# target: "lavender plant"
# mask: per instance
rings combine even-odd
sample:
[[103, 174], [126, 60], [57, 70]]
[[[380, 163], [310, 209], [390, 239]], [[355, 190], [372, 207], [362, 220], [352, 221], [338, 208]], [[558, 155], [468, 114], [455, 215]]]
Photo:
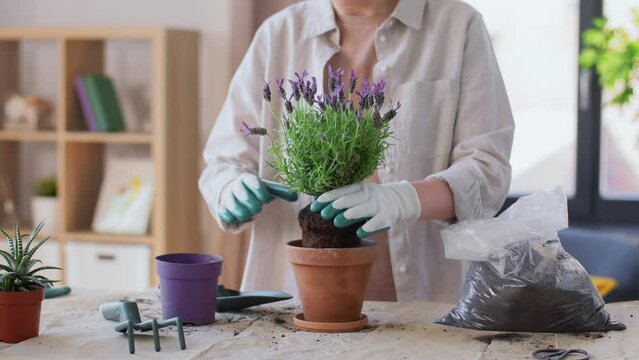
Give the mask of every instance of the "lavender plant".
[[[339, 187], [361, 181], [375, 172], [378, 167], [383, 164], [392, 134], [389, 123], [396, 115], [401, 105], [398, 101], [394, 106], [390, 103], [389, 108], [382, 114], [382, 108], [385, 101], [385, 81], [373, 82], [362, 80], [360, 91], [356, 91], [358, 78], [355, 72], [351, 69], [349, 83], [343, 81], [344, 71], [340, 69], [334, 70], [329, 66], [327, 93], [317, 95], [317, 79], [308, 75], [307, 71], [295, 74], [295, 79], [290, 79], [287, 84], [284, 79], [276, 80], [275, 85], [278, 94], [284, 103], [284, 112], [279, 116], [274, 113], [271, 107], [272, 95], [270, 82], [264, 82], [263, 95], [279, 127], [270, 131], [260, 127], [252, 127], [244, 122], [241, 130], [246, 136], [253, 135], [269, 136], [271, 145], [267, 151], [271, 158], [268, 164], [276, 170], [281, 181], [293, 190], [315, 196]], [[354, 104], [355, 95], [359, 100], [359, 105]]]

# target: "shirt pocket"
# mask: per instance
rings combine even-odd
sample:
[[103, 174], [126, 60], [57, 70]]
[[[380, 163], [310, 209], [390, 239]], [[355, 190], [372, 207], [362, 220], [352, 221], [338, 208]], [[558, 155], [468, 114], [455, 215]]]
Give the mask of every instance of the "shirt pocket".
[[452, 79], [433, 81], [413, 81], [402, 84], [397, 89], [393, 100], [401, 102], [402, 106], [393, 122], [396, 132], [395, 137], [401, 154], [430, 158], [451, 154], [457, 101], [454, 90], [456, 82]]

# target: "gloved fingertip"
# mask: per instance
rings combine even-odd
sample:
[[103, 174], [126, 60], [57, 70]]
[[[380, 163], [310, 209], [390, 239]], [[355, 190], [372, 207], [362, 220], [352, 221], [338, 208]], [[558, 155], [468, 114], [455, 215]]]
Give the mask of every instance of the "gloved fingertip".
[[323, 208], [320, 214], [322, 218], [323, 219], [329, 221], [329, 220], [333, 220], [337, 215], [343, 211], [344, 210], [337, 209], [333, 207], [332, 203]]
[[352, 225], [363, 220], [364, 219], [348, 219], [344, 216], [344, 212], [340, 212], [342, 213], [337, 214], [334, 219], [333, 222], [334, 225], [339, 228], [344, 228]]
[[367, 232], [361, 227], [359, 228], [358, 228], [356, 232], [357, 236], [361, 239], [365, 239], [369, 237], [372, 233]]
[[381, 229], [376, 230], [371, 232], [368, 232], [363, 229], [363, 227], [359, 227], [357, 231], [357, 235], [362, 239], [363, 239], [367, 238], [376, 233], [387, 231], [391, 228], [389, 227], [385, 227]]
[[312, 202], [310, 206], [310, 211], [315, 213], [319, 213], [320, 212], [330, 203], [326, 203], [316, 200]]
[[227, 211], [226, 210], [222, 210], [218, 215], [221, 220], [225, 223], [230, 224], [234, 224], [238, 222], [236, 218]]

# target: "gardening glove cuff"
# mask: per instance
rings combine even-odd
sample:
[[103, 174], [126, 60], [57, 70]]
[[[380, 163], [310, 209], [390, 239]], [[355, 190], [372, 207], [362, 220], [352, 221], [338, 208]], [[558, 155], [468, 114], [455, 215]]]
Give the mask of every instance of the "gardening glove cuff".
[[419, 218], [421, 211], [419, 197], [413, 185], [405, 181], [397, 183], [386, 184], [360, 183], [350, 185], [327, 192], [319, 196], [311, 205], [311, 211], [320, 212], [322, 217], [326, 220], [333, 220], [335, 227], [346, 227], [362, 221], [367, 221], [357, 231], [359, 237], [364, 238], [376, 232], [388, 230], [391, 226], [401, 221], [413, 221]]

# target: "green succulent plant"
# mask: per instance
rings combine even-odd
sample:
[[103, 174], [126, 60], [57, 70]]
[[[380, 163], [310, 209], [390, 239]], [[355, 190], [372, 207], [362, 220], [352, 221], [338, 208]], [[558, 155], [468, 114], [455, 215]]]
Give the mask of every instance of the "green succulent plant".
[[[35, 252], [51, 237], [47, 237], [40, 241], [35, 240], [45, 222], [40, 222], [30, 234], [21, 234], [18, 223], [16, 224], [13, 238], [5, 230], [0, 227], [0, 231], [9, 244], [9, 252], [0, 249], [0, 255], [4, 260], [6, 264], [0, 264], [0, 292], [17, 292], [34, 290], [45, 286], [45, 284], [52, 285], [57, 281], [51, 280], [39, 274], [43, 270], [62, 270], [54, 266], [43, 266], [35, 268], [36, 264], [43, 263], [39, 260], [34, 258]], [[25, 244], [23, 238], [28, 238]]]
[[57, 197], [57, 182], [55, 177], [50, 177], [41, 180], [36, 184], [35, 189], [37, 196], [46, 197]]

